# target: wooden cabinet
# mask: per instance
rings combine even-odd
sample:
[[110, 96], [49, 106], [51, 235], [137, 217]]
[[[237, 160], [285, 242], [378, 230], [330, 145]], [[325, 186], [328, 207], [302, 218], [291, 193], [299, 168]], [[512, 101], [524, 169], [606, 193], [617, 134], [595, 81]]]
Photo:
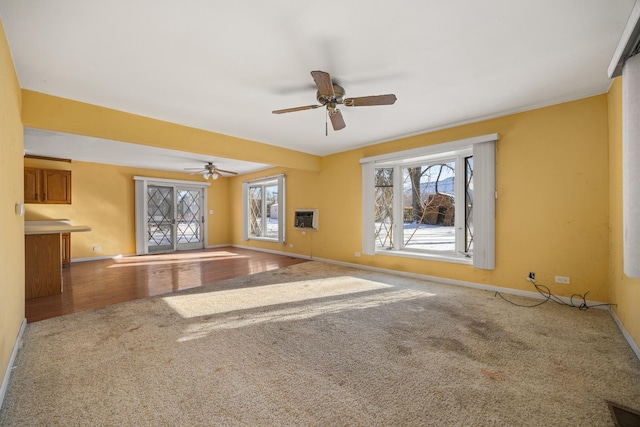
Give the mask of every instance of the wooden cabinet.
[[61, 233], [61, 249], [62, 267], [70, 267], [70, 233]]
[[41, 180], [40, 175], [40, 169], [24, 167], [24, 203], [39, 203], [39, 196], [41, 184], [40, 183]]
[[60, 294], [62, 290], [61, 257], [61, 234], [40, 234], [38, 235], [25, 235], [25, 299], [30, 299], [45, 296]]
[[71, 171], [65, 170], [44, 169], [24, 167], [24, 199], [25, 203], [57, 204], [71, 204]]

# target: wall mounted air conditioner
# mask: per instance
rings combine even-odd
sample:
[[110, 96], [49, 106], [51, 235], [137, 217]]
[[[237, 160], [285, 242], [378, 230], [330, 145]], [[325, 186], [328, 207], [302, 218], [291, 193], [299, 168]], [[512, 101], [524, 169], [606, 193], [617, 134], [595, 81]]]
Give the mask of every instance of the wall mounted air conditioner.
[[294, 226], [296, 229], [311, 230], [317, 231], [318, 227], [318, 209], [296, 209], [294, 215]]

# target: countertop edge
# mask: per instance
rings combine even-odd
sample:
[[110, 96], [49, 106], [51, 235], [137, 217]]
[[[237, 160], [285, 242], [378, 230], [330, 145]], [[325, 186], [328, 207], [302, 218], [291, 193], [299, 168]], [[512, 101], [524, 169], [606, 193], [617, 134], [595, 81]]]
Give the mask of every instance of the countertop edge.
[[50, 226], [24, 226], [24, 235], [49, 234], [55, 234], [75, 232], [87, 232], [93, 230], [89, 227], [80, 225], [76, 226], [67, 225], [69, 226], [61, 225], [54, 225]]

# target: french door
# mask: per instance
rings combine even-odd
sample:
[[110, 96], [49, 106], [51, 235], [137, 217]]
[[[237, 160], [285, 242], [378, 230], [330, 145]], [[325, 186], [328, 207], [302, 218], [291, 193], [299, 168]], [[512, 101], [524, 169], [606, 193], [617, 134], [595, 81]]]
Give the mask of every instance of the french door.
[[147, 245], [149, 253], [204, 248], [203, 230], [204, 216], [202, 210], [204, 198], [203, 189], [199, 188], [182, 188], [173, 186], [157, 185], [149, 184], [147, 188]]
[[207, 194], [206, 189], [211, 183], [205, 182], [172, 180], [135, 176], [135, 205], [136, 251], [137, 255], [183, 250], [200, 249], [207, 246], [207, 233], [206, 218]]

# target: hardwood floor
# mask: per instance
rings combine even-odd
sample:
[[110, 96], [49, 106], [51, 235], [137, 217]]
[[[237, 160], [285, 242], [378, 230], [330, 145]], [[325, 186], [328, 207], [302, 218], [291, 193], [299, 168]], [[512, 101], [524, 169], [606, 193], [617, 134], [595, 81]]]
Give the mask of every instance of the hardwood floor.
[[105, 260], [72, 263], [70, 268], [63, 268], [63, 290], [61, 294], [27, 300], [25, 304], [26, 318], [29, 323], [57, 316], [99, 308], [113, 304], [193, 287], [201, 286], [236, 277], [272, 270], [307, 261], [303, 259], [231, 247], [206, 250], [139, 256]]

